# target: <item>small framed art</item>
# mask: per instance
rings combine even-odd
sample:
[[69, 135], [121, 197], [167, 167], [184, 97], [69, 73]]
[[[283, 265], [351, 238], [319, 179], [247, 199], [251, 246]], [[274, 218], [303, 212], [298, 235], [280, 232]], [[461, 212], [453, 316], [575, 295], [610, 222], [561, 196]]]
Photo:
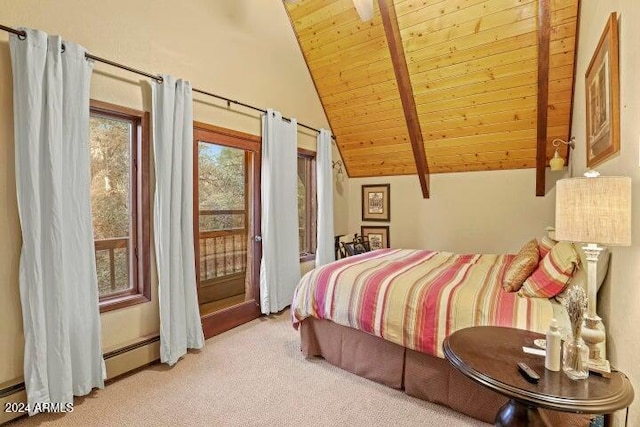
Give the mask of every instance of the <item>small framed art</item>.
[[590, 63], [585, 76], [586, 93], [586, 145], [587, 167], [592, 168], [602, 163], [620, 150], [619, 120], [620, 112], [618, 41], [618, 24], [615, 11], [610, 16]]
[[369, 240], [370, 249], [373, 250], [385, 248], [390, 248], [389, 237], [389, 226], [361, 226], [361, 235]]
[[377, 185], [362, 185], [362, 221], [390, 221], [390, 184], [379, 184]]

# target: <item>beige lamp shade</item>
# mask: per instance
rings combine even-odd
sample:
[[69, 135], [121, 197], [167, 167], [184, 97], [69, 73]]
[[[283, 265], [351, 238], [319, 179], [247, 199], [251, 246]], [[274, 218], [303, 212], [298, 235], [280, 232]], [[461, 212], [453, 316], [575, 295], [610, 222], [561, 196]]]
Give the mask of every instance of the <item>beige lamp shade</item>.
[[555, 238], [559, 240], [588, 243], [594, 243], [610, 246], [629, 246], [631, 242], [631, 179], [627, 177], [606, 177], [586, 178], [580, 177], [559, 180], [556, 184], [556, 225]]

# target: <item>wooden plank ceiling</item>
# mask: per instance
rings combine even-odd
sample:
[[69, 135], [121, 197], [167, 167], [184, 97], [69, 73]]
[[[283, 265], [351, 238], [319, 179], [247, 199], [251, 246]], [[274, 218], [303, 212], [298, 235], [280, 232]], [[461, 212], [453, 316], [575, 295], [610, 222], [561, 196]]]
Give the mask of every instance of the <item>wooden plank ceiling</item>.
[[[570, 129], [578, 7], [579, 0], [395, 0], [386, 2], [394, 7], [423, 139], [429, 172], [434, 173], [525, 168], [535, 168], [538, 115], [538, 1], [544, 2], [550, 9], [550, 30], [547, 117], [547, 164], [554, 151], [551, 142], [554, 138], [568, 139]], [[392, 61], [378, 5], [372, 21], [362, 23], [351, 0], [302, 0], [285, 3], [291, 21], [337, 142], [350, 177], [415, 174], [416, 166]], [[566, 146], [562, 145], [562, 155], [566, 157]]]

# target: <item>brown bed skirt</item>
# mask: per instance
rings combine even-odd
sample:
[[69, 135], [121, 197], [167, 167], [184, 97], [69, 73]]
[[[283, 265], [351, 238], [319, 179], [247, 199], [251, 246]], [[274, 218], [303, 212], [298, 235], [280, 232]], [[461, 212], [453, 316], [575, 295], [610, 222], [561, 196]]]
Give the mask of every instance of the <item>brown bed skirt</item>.
[[[406, 394], [424, 400], [447, 406], [459, 412], [488, 423], [493, 423], [498, 409], [507, 402], [507, 398], [476, 383], [459, 372], [444, 359], [411, 350], [372, 335], [325, 320], [307, 318], [300, 324], [301, 350], [305, 357], [321, 356], [330, 363], [357, 375], [397, 389], [403, 389]], [[544, 416], [552, 426], [589, 426], [590, 416], [569, 414], [546, 410], [542, 410]]]

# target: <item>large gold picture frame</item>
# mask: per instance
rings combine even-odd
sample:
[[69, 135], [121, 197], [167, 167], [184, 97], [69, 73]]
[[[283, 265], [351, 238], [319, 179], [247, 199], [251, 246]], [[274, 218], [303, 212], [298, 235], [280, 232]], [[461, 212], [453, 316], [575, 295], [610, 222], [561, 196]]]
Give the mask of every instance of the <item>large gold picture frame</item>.
[[614, 11], [609, 18], [590, 63], [585, 76], [586, 118], [586, 145], [587, 167], [592, 168], [604, 162], [620, 150], [620, 116], [619, 107], [620, 103], [619, 80], [619, 52], [617, 15]]

